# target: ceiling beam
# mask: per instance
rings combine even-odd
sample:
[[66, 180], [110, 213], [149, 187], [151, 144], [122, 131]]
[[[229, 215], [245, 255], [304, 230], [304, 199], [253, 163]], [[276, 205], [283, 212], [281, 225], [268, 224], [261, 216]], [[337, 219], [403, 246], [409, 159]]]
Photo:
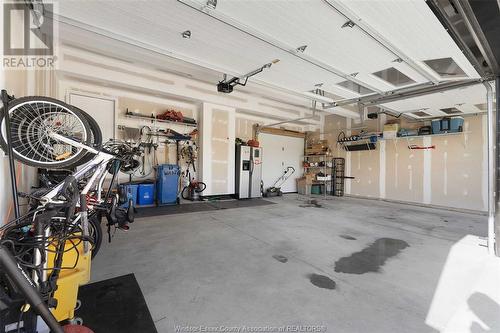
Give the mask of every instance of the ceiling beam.
[[270, 45], [322, 69], [338, 76], [344, 79], [365, 87], [378, 93], [383, 93], [383, 91], [378, 88], [364, 82], [332, 66], [307, 55], [301, 52], [297, 52], [296, 48], [286, 44], [260, 32], [253, 28], [243, 24], [215, 10], [213, 10], [207, 7], [202, 3], [191, 0], [176, 0], [179, 2], [189, 7], [213, 18], [225, 24], [246, 34], [262, 41]]
[[401, 59], [410, 67], [429, 81], [436, 85], [440, 79], [433, 75], [412, 59], [377, 31], [365, 21], [348, 8], [336, 0], [322, 0], [337, 12], [342, 15], [347, 19], [355, 23], [366, 35], [370, 37], [396, 56], [396, 57]]
[[429, 86], [416, 89], [395, 91], [390, 95], [384, 95], [357, 98], [341, 100], [336, 102], [326, 107], [329, 108], [337, 106], [349, 105], [351, 104], [360, 103], [366, 106], [377, 105], [420, 96], [464, 87], [480, 84], [483, 80], [466, 80], [464, 81], [454, 81], [442, 83], [435, 86]]

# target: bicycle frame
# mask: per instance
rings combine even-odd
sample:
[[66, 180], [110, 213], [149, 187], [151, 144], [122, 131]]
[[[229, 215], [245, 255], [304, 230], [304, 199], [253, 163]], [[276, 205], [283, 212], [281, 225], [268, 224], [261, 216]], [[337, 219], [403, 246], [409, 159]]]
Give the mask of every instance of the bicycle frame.
[[[82, 191], [81, 194], [87, 195], [90, 190], [97, 179], [99, 179], [97, 191], [101, 193], [103, 182], [104, 184], [105, 175], [108, 162], [116, 158], [116, 156], [102, 152], [56, 133], [49, 133], [50, 137], [79, 148], [83, 148], [92, 153], [97, 155], [90, 161], [83, 165], [83, 167], [73, 175], [78, 182], [84, 175], [95, 167], [98, 167], [94, 174], [88, 182], [88, 183]], [[55, 187], [48, 193], [41, 198], [42, 203], [54, 202], [53, 198], [57, 196], [63, 185], [63, 182]]]
[[[118, 171], [119, 164], [117, 164], [108, 192], [103, 196], [103, 187], [110, 162], [120, 158], [115, 155], [101, 151], [56, 133], [47, 133], [52, 139], [65, 143], [73, 147], [81, 148], [96, 155], [72, 175], [78, 183], [85, 179], [85, 184], [76, 202], [72, 200], [73, 205], [81, 208], [68, 222], [73, 226], [80, 224], [83, 236], [89, 236], [87, 217], [87, 208], [94, 209], [94, 206], [107, 203]], [[43, 247], [35, 249], [33, 263], [36, 268], [31, 277], [16, 260], [16, 258], [0, 243], [0, 265], [6, 276], [19, 288], [22, 295], [31, 305], [42, 318], [50, 328], [52, 332], [62, 333], [63, 331], [47, 305], [40, 295], [40, 285], [48, 280], [47, 272], [50, 267], [46, 259], [47, 248]], [[50, 204], [63, 204], [68, 202], [59, 198], [60, 192], [64, 190], [65, 182], [61, 182], [40, 198], [37, 210], [26, 215], [32, 217], [32, 222]], [[49, 223], [41, 228], [36, 228], [35, 237], [48, 239], [51, 235], [51, 228]], [[87, 206], [87, 196], [93, 190], [97, 192], [96, 200], [93, 200], [91, 205]], [[84, 252], [88, 254], [88, 241], [84, 239]], [[22, 217], [16, 216], [16, 219], [8, 224], [18, 223]], [[56, 217], [50, 219], [65, 219], [65, 217]], [[56, 271], [54, 266], [51, 271]], [[43, 267], [41, 273], [39, 267]], [[56, 280], [59, 275], [55, 275]]]
[[[78, 171], [73, 176], [77, 182], [80, 180], [91, 170], [96, 169], [84, 188], [81, 192], [80, 201], [84, 200], [85, 197], [95, 184], [97, 185], [98, 203], [102, 203], [103, 201], [100, 196], [105, 178], [108, 164], [112, 160], [117, 156], [102, 152], [81, 143], [65, 137], [56, 133], [49, 133], [52, 138], [76, 147], [85, 149], [90, 152], [97, 154], [94, 158], [88, 162]], [[64, 181], [56, 186], [49, 192], [40, 199], [40, 208], [50, 203], [61, 203], [55, 199], [64, 185]], [[73, 223], [78, 223], [81, 219], [84, 236], [88, 236], [88, 226], [86, 216], [86, 211], [82, 211], [77, 214]], [[35, 254], [34, 265], [41, 265], [44, 254], [37, 250]], [[46, 238], [50, 237], [50, 228], [46, 228], [43, 234], [37, 236]], [[45, 269], [42, 273], [42, 282], [47, 280], [46, 272], [47, 264], [45, 261], [44, 266]], [[39, 284], [38, 277], [34, 271], [33, 279], [36, 284]], [[88, 246], [86, 241], [84, 244], [85, 252], [88, 253]], [[83, 206], [81, 202], [76, 206]]]

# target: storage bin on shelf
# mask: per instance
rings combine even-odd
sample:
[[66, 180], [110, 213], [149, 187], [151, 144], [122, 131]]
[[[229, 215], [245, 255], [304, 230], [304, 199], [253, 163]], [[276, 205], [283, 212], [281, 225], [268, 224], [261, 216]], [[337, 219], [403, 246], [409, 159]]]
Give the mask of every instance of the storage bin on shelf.
[[311, 194], [322, 194], [322, 188], [321, 184], [313, 184], [311, 188]]
[[400, 127], [398, 123], [387, 123], [389, 124], [385, 124], [383, 128], [383, 138], [386, 139], [392, 139], [396, 138]]
[[452, 133], [461, 132], [463, 131], [464, 119], [464, 118], [459, 116], [455, 116], [450, 118], [450, 132]]
[[437, 119], [431, 121], [432, 130], [432, 134], [456, 133], [463, 131], [464, 118], [457, 115], [456, 117]]

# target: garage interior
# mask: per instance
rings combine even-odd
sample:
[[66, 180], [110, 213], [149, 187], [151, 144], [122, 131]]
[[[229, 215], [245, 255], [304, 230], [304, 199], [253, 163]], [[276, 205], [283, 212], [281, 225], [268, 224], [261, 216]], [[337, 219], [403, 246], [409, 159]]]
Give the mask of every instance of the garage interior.
[[3, 1], [3, 37], [1, 133], [0, 196], [0, 333], [40, 332], [500, 332], [500, 246], [496, 239], [500, 233], [498, 127], [500, 123], [500, 3], [496, 0], [377, 0], [231, 1], [227, 0], [55, 1]]

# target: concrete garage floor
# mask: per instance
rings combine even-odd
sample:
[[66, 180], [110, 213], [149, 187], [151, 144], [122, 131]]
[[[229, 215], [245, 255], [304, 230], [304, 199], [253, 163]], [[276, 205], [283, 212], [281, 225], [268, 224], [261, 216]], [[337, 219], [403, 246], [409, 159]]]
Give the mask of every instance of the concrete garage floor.
[[[320, 330], [331, 332], [429, 332], [448, 329], [459, 307], [453, 297], [475, 284], [453, 271], [466, 272], [470, 261], [485, 257], [485, 240], [471, 235], [486, 237], [486, 216], [354, 198], [319, 200], [320, 208], [308, 205], [295, 194], [282, 198], [273, 198], [274, 205], [136, 219], [129, 232], [117, 232], [111, 244], [103, 244], [102, 251], [93, 262], [92, 279], [96, 281], [134, 272], [141, 287], [159, 332], [175, 332], [177, 326], [232, 327], [253, 327], [264, 331], [265, 326], [276, 327], [284, 325], [321, 325]], [[471, 298], [465, 300], [479, 323], [469, 320], [464, 331], [475, 328], [490, 329], [498, 323], [489, 321], [499, 304], [486, 291], [475, 293], [472, 305]], [[465, 257], [453, 265], [452, 252], [464, 253]], [[443, 277], [451, 274], [453, 282], [444, 284]], [[443, 293], [439, 290], [451, 287]]]

